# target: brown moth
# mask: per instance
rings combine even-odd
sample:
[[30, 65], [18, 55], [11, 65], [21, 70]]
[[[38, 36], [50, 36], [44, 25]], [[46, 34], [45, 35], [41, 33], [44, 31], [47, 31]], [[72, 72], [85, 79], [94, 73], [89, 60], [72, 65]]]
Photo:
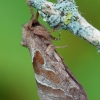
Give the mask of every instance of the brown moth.
[[32, 62], [35, 74], [35, 77], [37, 85], [38, 90], [38, 94], [40, 98], [40, 100], [87, 100], [87, 96], [86, 93], [81, 85], [76, 79], [70, 71], [63, 61], [64, 60], [60, 57], [55, 49], [51, 40], [56, 38], [51, 36], [49, 32], [47, 31], [45, 27], [40, 24], [37, 19], [38, 19], [38, 13], [35, 20], [34, 17], [34, 15], [31, 9], [32, 15], [32, 17], [29, 23], [25, 24], [23, 28], [22, 37], [22, 41], [21, 43], [22, 45], [27, 47], [28, 48], [32, 58]]

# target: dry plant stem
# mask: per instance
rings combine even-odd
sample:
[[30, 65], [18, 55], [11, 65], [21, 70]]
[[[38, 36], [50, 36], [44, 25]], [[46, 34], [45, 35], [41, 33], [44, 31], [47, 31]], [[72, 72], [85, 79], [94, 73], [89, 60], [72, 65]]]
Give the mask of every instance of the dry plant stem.
[[79, 82], [76, 79], [65, 64], [64, 63], [61, 57], [60, 57], [55, 49], [55, 48], [52, 43], [51, 40], [52, 39], [50, 33], [46, 30], [44, 26], [40, 25], [39, 22], [34, 22], [34, 20], [32, 26], [32, 31], [29, 27], [30, 22], [24, 25], [22, 35], [22, 39], [21, 44], [29, 49], [30, 55], [31, 53], [32, 62], [35, 73], [35, 77], [37, 85], [38, 90], [38, 94], [40, 98], [40, 100], [87, 100], [87, 97], [85, 92], [83, 88]]
[[53, 3], [46, 0], [27, 0], [27, 2], [30, 6], [31, 5], [36, 8], [41, 16], [42, 16], [43, 20], [47, 22], [50, 26], [50, 27], [54, 29], [58, 27], [59, 23], [60, 25], [60, 29], [69, 30], [74, 34], [86, 40], [97, 48], [98, 48], [98, 52], [100, 48], [100, 31], [88, 23], [81, 15], [78, 10], [78, 7], [76, 5], [74, 0], [57, 0], [58, 3]]

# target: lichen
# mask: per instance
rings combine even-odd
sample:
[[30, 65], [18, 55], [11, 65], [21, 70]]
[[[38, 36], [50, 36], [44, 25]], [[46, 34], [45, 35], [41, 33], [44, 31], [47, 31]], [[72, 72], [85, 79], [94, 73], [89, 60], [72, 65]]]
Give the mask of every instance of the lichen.
[[66, 25], [69, 24], [72, 17], [72, 15], [73, 14], [69, 13], [65, 16], [64, 17], [64, 22]]
[[[61, 28], [64, 29], [65, 29], [65, 28], [69, 23], [74, 21], [77, 20], [78, 10], [77, 11], [77, 6], [75, 4], [74, 0], [67, 0], [57, 4], [53, 3], [51, 4], [49, 1], [48, 4], [49, 2], [53, 9], [52, 13], [53, 12], [59, 11], [58, 12], [60, 13], [58, 14], [49, 14], [52, 12], [49, 12], [49, 9], [52, 9], [47, 7], [51, 7], [47, 5], [46, 0], [29, 0], [29, 1], [33, 7], [34, 7], [39, 10], [39, 14], [42, 16], [44, 21], [47, 21], [50, 26], [50, 27], [55, 28], [57, 25], [58, 27], [59, 22], [61, 24]], [[66, 24], [63, 24], [64, 23]]]
[[60, 23], [60, 15], [51, 15], [48, 19], [48, 21], [47, 21], [50, 25], [50, 27], [54, 28], [56, 26]]
[[31, 5], [39, 10], [41, 9], [41, 5], [47, 1], [45, 0], [28, 0], [28, 3], [31, 4]]
[[77, 21], [73, 21], [75, 22], [72, 22], [68, 24], [68, 28], [72, 33], [77, 34], [80, 27], [79, 23]]
[[[90, 43], [98, 48], [100, 48], [100, 41], [98, 37], [99, 36], [100, 38], [100, 35], [96, 33], [98, 33], [100, 32], [96, 30], [96, 32], [94, 30], [96, 29], [90, 26], [88, 22], [86, 22], [86, 20], [82, 17], [78, 11], [78, 7], [76, 5], [74, 0], [56, 0], [59, 2], [57, 3], [53, 3], [46, 0], [28, 0], [32, 6], [36, 8], [43, 19], [43, 20], [47, 22], [51, 28], [56, 29], [58, 26], [60, 31], [61, 30], [63, 29], [65, 30], [69, 30], [76, 35], [90, 42]], [[97, 36], [95, 35], [96, 34], [97, 34]], [[100, 49], [99, 50], [100, 52]]]

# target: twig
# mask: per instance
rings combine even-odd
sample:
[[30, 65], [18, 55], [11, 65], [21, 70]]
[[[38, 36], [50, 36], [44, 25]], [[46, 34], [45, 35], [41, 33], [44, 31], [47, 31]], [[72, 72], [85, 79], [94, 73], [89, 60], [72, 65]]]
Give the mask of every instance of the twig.
[[21, 44], [26, 47], [28, 48], [32, 58], [32, 62], [35, 73], [35, 78], [37, 83], [39, 98], [40, 96], [40, 100], [87, 100], [87, 97], [85, 92], [83, 88], [79, 82], [76, 79], [65, 64], [64, 63], [62, 59], [58, 54], [53, 45], [51, 41], [52, 37], [48, 31], [47, 31], [45, 27], [40, 24], [40, 23], [35, 20], [33, 20], [34, 16], [33, 17], [34, 13], [32, 16], [33, 16], [30, 22], [24, 25], [22, 35], [22, 40]]
[[36, 8], [41, 16], [42, 16], [43, 20], [47, 22], [50, 26], [50, 27], [54, 29], [58, 27], [59, 23], [60, 24], [60, 28], [59, 29], [69, 30], [74, 34], [86, 40], [97, 48], [98, 48], [98, 52], [100, 48], [100, 31], [95, 28], [91, 25], [82, 17], [78, 11], [78, 7], [76, 5], [74, 0], [57, 0], [58, 3], [53, 3], [46, 0], [27, 0], [27, 2], [30, 6], [31, 5]]

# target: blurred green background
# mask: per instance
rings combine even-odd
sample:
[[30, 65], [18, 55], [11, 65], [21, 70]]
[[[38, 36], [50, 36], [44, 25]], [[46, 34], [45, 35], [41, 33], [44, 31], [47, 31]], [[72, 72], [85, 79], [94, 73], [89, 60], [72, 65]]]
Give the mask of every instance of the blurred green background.
[[[27, 23], [30, 19], [31, 15], [28, 7], [25, 0], [10, 0], [4, 1], [6, 0], [0, 0], [0, 100], [39, 100], [39, 98], [37, 94], [36, 84], [35, 82], [34, 73], [31, 62], [31, 58], [28, 49], [25, 48], [20, 45], [21, 40], [22, 26], [23, 24]], [[83, 86], [87, 93], [89, 100], [100, 100], [100, 53], [98, 53], [96, 48], [89, 44], [89, 43], [74, 35], [68, 31], [61, 31], [61, 40], [59, 41], [53, 41], [55, 45], [64, 45], [69, 44], [71, 45], [67, 48], [61, 49], [56, 49], [59, 53], [64, 59], [69, 68]], [[82, 14], [87, 20], [88, 22], [97, 28], [100, 29], [100, 0], [76, 0], [76, 3], [78, 7], [79, 5], [79, 10]], [[40, 17], [40, 22], [43, 22], [45, 26], [50, 30], [49, 26], [48, 26], [44, 23]], [[58, 37], [59, 32], [54, 32], [56, 33], [53, 33], [54, 36]]]

